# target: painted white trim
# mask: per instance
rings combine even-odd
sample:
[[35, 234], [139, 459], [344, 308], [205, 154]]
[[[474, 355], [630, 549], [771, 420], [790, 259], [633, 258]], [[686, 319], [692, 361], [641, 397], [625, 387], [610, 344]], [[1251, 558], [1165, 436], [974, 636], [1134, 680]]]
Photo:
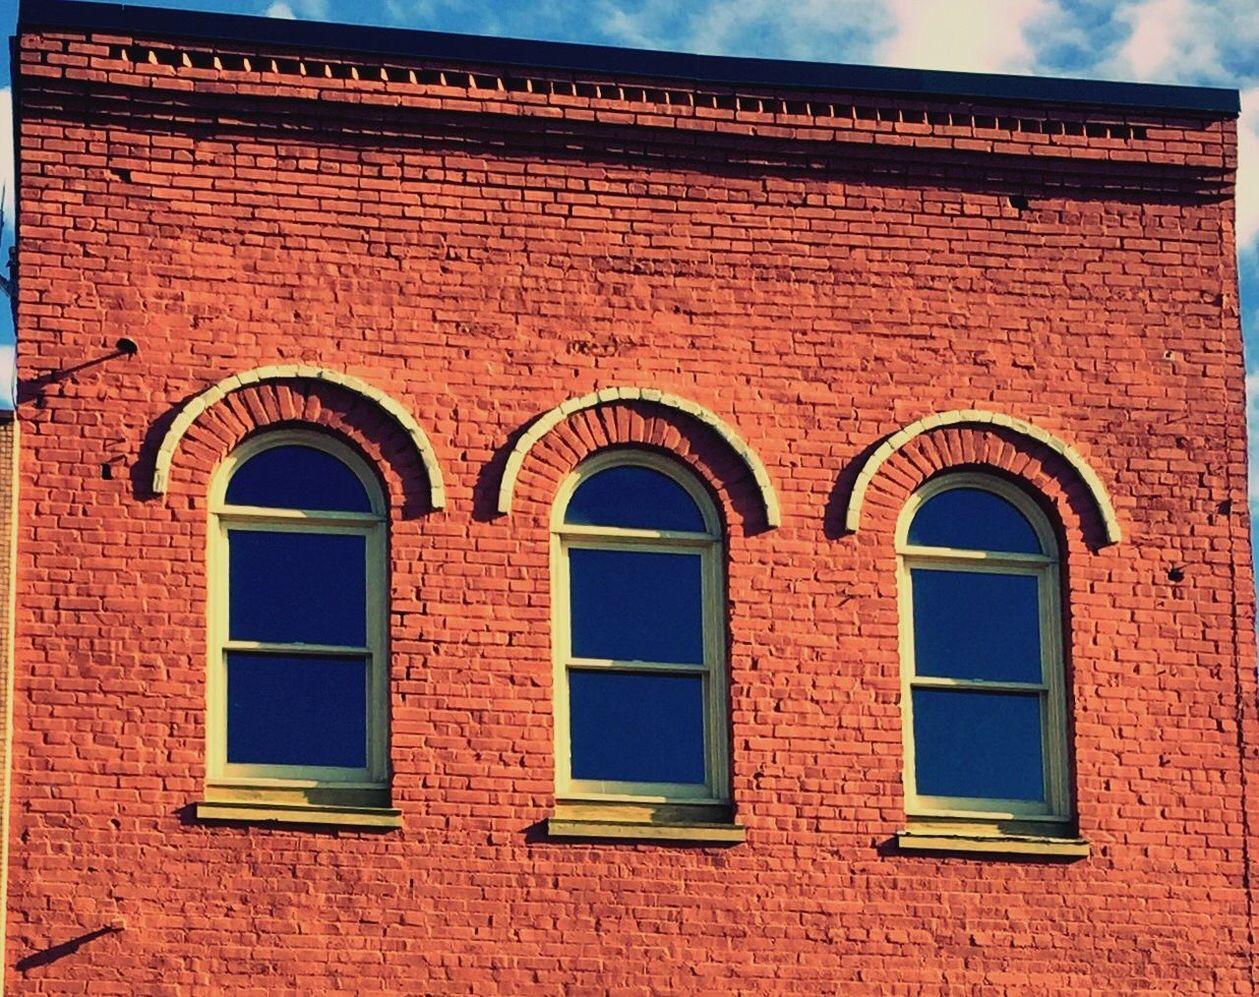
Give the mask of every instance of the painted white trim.
[[[1026, 492], [1000, 478], [986, 474], [962, 471], [936, 478], [912, 494], [899, 515], [895, 538], [897, 552], [904, 796], [907, 816], [912, 822], [943, 819], [988, 822], [1007, 820], [1069, 822], [1073, 815], [1068, 764], [1069, 760], [1058, 548], [1048, 518]], [[1040, 698], [1044, 802], [920, 795], [917, 791], [915, 770], [916, 752], [913, 712], [913, 691], [920, 688], [946, 688], [1034, 694]], [[911, 571], [915, 568], [984, 573], [1019, 574], [1037, 578], [1041, 668], [1040, 682], [988, 681], [917, 676]], [[924, 503], [943, 492], [962, 487], [983, 489], [1007, 501], [1021, 513], [1036, 533], [1042, 554], [1001, 553], [994, 560], [976, 559], [952, 548], [911, 546], [907, 542], [909, 527]]]
[[736, 430], [714, 413], [692, 401], [656, 389], [637, 387], [607, 387], [581, 396], [569, 399], [540, 416], [519, 439], [509, 455], [501, 478], [497, 507], [500, 514], [510, 514], [517, 481], [529, 452], [546, 434], [574, 413], [608, 403], [619, 401], [650, 403], [683, 412], [713, 430], [734, 452], [751, 474], [761, 497], [768, 527], [781, 526], [781, 513], [776, 493], [763, 462]]
[[[557, 798], [566, 801], [728, 804], [730, 797], [729, 754], [727, 708], [725, 591], [721, 521], [714, 503], [697, 479], [677, 462], [652, 451], [619, 449], [598, 454], [580, 464], [560, 485], [551, 510], [551, 568], [555, 781]], [[702, 677], [706, 783], [699, 784], [646, 783], [580, 780], [571, 777], [569, 671], [593, 669], [627, 672], [651, 672]], [[568, 551], [574, 548], [649, 551], [693, 554], [701, 559], [701, 597], [704, 661], [684, 664], [575, 658], [571, 652], [571, 618]], [[662, 538], [657, 532], [611, 528], [583, 528], [576, 534], [563, 524], [567, 507], [578, 486], [602, 470], [623, 465], [647, 467], [666, 475], [686, 491], [702, 514], [708, 533], [688, 533], [677, 539]]]
[[916, 437], [935, 429], [961, 425], [992, 426], [1010, 430], [1042, 444], [1066, 460], [1089, 492], [1103, 524], [1106, 545], [1118, 543], [1122, 538], [1122, 532], [1109, 493], [1096, 473], [1073, 447], [1049, 432], [1028, 422], [1004, 414], [975, 409], [969, 409], [933, 414], [908, 425], [893, 434], [866, 459], [858, 474], [849, 497], [846, 513], [846, 529], [855, 533], [860, 529], [862, 509], [869, 486], [883, 465], [900, 449]]
[[[389, 593], [388, 516], [381, 486], [364, 460], [348, 446], [314, 430], [284, 428], [256, 436], [234, 450], [216, 470], [209, 488], [206, 573], [207, 577], [206, 783], [209, 794], [217, 787], [256, 787], [263, 796], [266, 787], [283, 788], [354, 789], [387, 787], [389, 775]], [[327, 653], [364, 657], [367, 670], [367, 757], [364, 769], [287, 765], [229, 764], [226, 757], [226, 653], [243, 648], [294, 654]], [[366, 642], [363, 646], [329, 647], [279, 642], [232, 641], [228, 628], [228, 528], [325, 535], [338, 534], [364, 537], [368, 582], [366, 586]], [[251, 458], [273, 447], [293, 444], [317, 448], [339, 459], [359, 479], [369, 498], [373, 514], [347, 523], [336, 513], [305, 512], [301, 517], [276, 520], [265, 510], [227, 504], [224, 496], [233, 473]]]
[[194, 397], [184, 406], [167, 431], [159, 448], [155, 464], [152, 489], [155, 494], [165, 494], [169, 486], [171, 465], [179, 444], [198, 417], [229, 394], [249, 385], [296, 379], [316, 380], [336, 385], [371, 401], [394, 421], [411, 440], [426, 472], [430, 491], [430, 503], [433, 509], [445, 508], [446, 499], [443, 479], [434, 449], [425, 433], [408, 411], [397, 401], [361, 379], [349, 374], [308, 365], [289, 364], [264, 366], [229, 376]]

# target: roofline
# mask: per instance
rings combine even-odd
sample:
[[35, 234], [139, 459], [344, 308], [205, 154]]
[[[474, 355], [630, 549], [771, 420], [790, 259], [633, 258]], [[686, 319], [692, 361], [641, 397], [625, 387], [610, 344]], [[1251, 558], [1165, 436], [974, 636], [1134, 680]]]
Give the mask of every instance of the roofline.
[[1023, 103], [1045, 103], [1235, 115], [1240, 111], [1240, 94], [1234, 89], [910, 69], [690, 54], [546, 41], [539, 41], [158, 8], [77, 0], [21, 0], [17, 32], [39, 28], [74, 29], [192, 39], [218, 40], [389, 56], [444, 60], [703, 83], [969, 99]]

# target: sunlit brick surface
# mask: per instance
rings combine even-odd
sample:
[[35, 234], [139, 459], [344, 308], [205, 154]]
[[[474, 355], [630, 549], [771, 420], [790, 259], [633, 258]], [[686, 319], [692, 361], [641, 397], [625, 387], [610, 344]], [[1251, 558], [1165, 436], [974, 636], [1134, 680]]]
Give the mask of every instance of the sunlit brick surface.
[[[560, 992], [1182, 992], [1252, 993], [1254, 764], [1253, 602], [1246, 514], [1242, 363], [1233, 244], [1234, 121], [1225, 118], [774, 92], [689, 102], [680, 80], [513, 87], [501, 67], [350, 66], [326, 54], [42, 32], [18, 39], [22, 520], [7, 980], [15, 992]], [[191, 814], [204, 782], [206, 485], [217, 462], [257, 427], [301, 420], [326, 426], [357, 444], [380, 470], [391, 505], [391, 756], [403, 830], [385, 833], [199, 824]], [[553, 806], [549, 506], [558, 482], [585, 455], [624, 442], [674, 451], [710, 484], [727, 521], [732, 792], [748, 841], [733, 848], [551, 842], [538, 830]], [[907, 495], [940, 467], [994, 465], [1038, 488], [1061, 520], [1074, 784], [1088, 859], [1071, 863], [898, 854], [892, 836], [903, 825], [894, 522]], [[347, 372], [398, 401], [428, 434], [446, 483], [447, 508], [432, 511], [424, 468], [398, 423], [344, 388], [300, 378], [232, 391], [197, 419], [173, 456], [168, 494], [150, 493], [156, 451], [181, 404], [236, 371], [295, 363]], [[1044, 428], [1076, 449], [1112, 495], [1124, 541], [1110, 547], [1077, 475], [1049, 449], [1001, 428], [954, 426], [924, 433], [895, 453], [869, 485], [859, 533], [845, 533], [846, 499], [864, 457], [893, 432], [932, 413], [969, 408], [999, 412]], [[496, 511], [503, 464], [530, 421], [568, 399], [614, 384], [654, 387], [714, 412], [761, 458], [781, 505], [783, 526], [766, 530], [762, 495], [728, 442], [685, 412], [621, 399], [573, 413], [528, 451], [508, 516]], [[104, 358], [123, 334], [140, 348], [55, 379], [48, 373]], [[48, 949], [119, 922], [126, 927], [47, 958]]]

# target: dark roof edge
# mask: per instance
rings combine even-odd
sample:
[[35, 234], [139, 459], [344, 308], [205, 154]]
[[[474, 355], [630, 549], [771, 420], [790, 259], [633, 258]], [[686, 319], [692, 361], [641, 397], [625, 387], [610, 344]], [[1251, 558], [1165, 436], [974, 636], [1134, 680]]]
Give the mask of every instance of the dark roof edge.
[[156, 8], [75, 0], [21, 0], [17, 31], [39, 28], [67, 28], [193, 39], [213, 39], [379, 55], [658, 78], [709, 84], [746, 85], [1003, 101], [1067, 104], [1234, 115], [1240, 111], [1239, 91], [1233, 89], [892, 68], [688, 54], [546, 41], [537, 41]]

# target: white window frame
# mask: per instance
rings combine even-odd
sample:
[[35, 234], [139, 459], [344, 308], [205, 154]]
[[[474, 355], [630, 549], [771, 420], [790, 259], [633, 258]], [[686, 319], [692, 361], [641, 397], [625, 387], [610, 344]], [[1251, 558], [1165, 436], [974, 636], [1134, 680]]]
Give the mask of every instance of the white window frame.
[[[1058, 545], [1047, 515], [1024, 490], [996, 476], [975, 472], [948, 472], [924, 485], [910, 497], [899, 518], [895, 540], [898, 554], [899, 626], [904, 765], [903, 772], [906, 811], [908, 818], [991, 822], [1005, 820], [1042, 824], [1066, 824], [1074, 818], [1069, 775], [1069, 752]], [[922, 688], [969, 689], [980, 691], [1038, 693], [1040, 701], [1044, 802], [987, 798], [950, 797], [919, 794], [916, 787], [913, 691]], [[1037, 578], [1041, 650], [1041, 680], [1035, 683], [930, 677], [916, 675], [911, 569], [1033, 575]], [[913, 545], [908, 542], [908, 530], [921, 507], [934, 496], [959, 488], [981, 489], [1007, 501], [1025, 517], [1040, 542], [1042, 554], [1032, 554]]]
[[[552, 508], [552, 636], [554, 655], [555, 780], [557, 800], [568, 802], [593, 801], [655, 804], [730, 805], [729, 736], [727, 719], [726, 640], [722, 524], [716, 506], [695, 476], [674, 460], [646, 450], [612, 449], [586, 460], [562, 482]], [[573, 779], [571, 772], [571, 721], [568, 678], [570, 670], [596, 670], [702, 676], [703, 711], [706, 783], [692, 784]], [[575, 548], [645, 552], [693, 553], [701, 558], [703, 662], [696, 665], [572, 657], [571, 651], [571, 617], [568, 551]], [[701, 532], [567, 525], [563, 519], [576, 488], [596, 474], [617, 466], [638, 466], [660, 472], [682, 487], [700, 510], [706, 529]]]
[[[207, 568], [208, 654], [206, 733], [207, 785], [222, 791], [309, 790], [382, 791], [388, 783], [388, 576], [386, 503], [379, 483], [366, 462], [348, 446], [325, 434], [301, 430], [277, 430], [261, 433], [236, 448], [216, 471], [210, 487]], [[233, 763], [227, 762], [227, 653], [233, 651], [273, 651], [299, 655], [338, 654], [365, 657], [367, 672], [367, 763], [363, 768]], [[359, 646], [230, 640], [229, 613], [228, 533], [232, 529], [294, 533], [355, 535], [366, 538], [366, 644]], [[235, 471], [250, 459], [267, 450], [293, 444], [323, 451], [343, 463], [363, 485], [371, 505], [371, 512], [315, 511], [231, 505], [226, 502], [227, 487]]]

